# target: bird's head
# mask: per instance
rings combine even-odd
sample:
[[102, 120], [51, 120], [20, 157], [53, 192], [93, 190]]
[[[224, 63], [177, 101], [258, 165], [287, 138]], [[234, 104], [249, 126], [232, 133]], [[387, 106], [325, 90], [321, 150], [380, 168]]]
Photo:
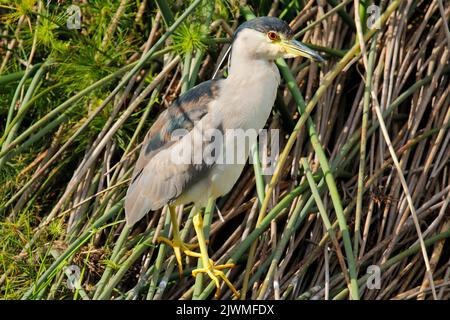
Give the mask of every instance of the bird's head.
[[239, 26], [234, 34], [233, 47], [238, 46], [240, 54], [245, 53], [254, 58], [261, 59], [274, 60], [281, 57], [286, 58], [291, 58], [301, 56], [311, 59], [318, 62], [322, 62], [325, 60], [315, 51], [293, 39], [294, 34], [292, 30], [286, 22], [280, 19], [273, 17], [259, 17], [246, 22]]

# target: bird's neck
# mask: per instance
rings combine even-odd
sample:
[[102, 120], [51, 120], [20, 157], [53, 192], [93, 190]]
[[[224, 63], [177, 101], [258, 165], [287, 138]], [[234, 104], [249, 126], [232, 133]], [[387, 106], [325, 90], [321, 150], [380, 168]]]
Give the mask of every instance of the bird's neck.
[[233, 46], [231, 58], [228, 78], [234, 81], [238, 81], [242, 79], [248, 79], [249, 77], [270, 76], [274, 76], [279, 79], [279, 72], [273, 60], [269, 60], [261, 57], [255, 56], [248, 52], [244, 47], [238, 44]]
[[280, 80], [280, 75], [276, 66], [273, 61], [261, 59], [256, 59], [247, 54], [238, 52], [233, 47], [233, 53], [228, 77], [224, 81], [222, 85], [222, 96], [224, 100], [222, 111], [226, 113], [225, 127], [235, 127], [245, 129], [261, 129], [269, 116], [275, 99], [277, 90]]

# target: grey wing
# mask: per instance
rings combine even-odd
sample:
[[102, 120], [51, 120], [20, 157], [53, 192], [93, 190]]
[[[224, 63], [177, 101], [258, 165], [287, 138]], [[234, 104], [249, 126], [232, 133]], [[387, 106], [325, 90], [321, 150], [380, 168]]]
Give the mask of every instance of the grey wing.
[[[198, 163], [185, 159], [181, 161], [176, 157], [176, 153], [193, 147], [192, 142], [195, 134], [203, 134], [197, 130], [192, 130], [201, 123], [214, 127], [221, 126], [217, 121], [213, 121], [208, 113], [208, 106], [218, 95], [220, 81], [215, 80], [205, 82], [193, 88], [184, 94], [159, 116], [147, 134], [134, 170], [131, 183], [127, 191], [125, 202], [125, 209], [127, 224], [131, 226], [138, 221], [150, 210], [156, 210], [175, 199], [187, 188], [207, 172], [211, 166], [203, 162]], [[176, 133], [178, 140], [172, 138]]]

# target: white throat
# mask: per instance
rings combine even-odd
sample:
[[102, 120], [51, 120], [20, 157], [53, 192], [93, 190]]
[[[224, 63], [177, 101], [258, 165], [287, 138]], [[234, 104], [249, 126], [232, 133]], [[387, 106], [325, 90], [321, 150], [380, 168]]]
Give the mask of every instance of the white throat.
[[258, 130], [263, 128], [269, 116], [275, 100], [277, 91], [280, 81], [280, 74], [273, 60], [270, 60], [251, 53], [249, 47], [253, 44], [249, 44], [247, 38], [239, 36], [233, 44], [231, 55], [231, 64], [228, 77], [224, 79], [221, 85], [220, 96], [217, 107], [223, 113], [225, 126], [229, 128], [254, 129]]

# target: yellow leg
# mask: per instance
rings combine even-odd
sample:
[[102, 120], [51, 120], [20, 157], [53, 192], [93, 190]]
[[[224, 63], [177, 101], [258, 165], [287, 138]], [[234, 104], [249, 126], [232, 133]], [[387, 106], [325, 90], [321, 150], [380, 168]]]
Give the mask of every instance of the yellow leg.
[[193, 221], [194, 227], [197, 235], [199, 248], [200, 248], [200, 256], [202, 262], [203, 268], [199, 268], [192, 271], [192, 275], [195, 277], [198, 273], [206, 273], [214, 282], [216, 286], [216, 293], [215, 295], [217, 299], [220, 294], [220, 278], [224, 281], [234, 294], [236, 298], [239, 298], [240, 294], [235, 288], [226, 276], [222, 270], [227, 269], [234, 267], [234, 264], [214, 265], [214, 263], [209, 257], [203, 231], [203, 221], [201, 212], [200, 211], [194, 216]]
[[181, 256], [181, 252], [188, 256], [199, 258], [201, 257], [200, 253], [194, 252], [190, 250], [199, 246], [196, 244], [186, 244], [181, 240], [179, 228], [176, 215], [175, 208], [174, 206], [169, 205], [169, 209], [171, 221], [173, 229], [173, 240], [163, 237], [158, 237], [157, 240], [159, 242], [163, 242], [173, 248], [174, 252], [177, 261], [180, 277], [183, 273], [183, 268]]

